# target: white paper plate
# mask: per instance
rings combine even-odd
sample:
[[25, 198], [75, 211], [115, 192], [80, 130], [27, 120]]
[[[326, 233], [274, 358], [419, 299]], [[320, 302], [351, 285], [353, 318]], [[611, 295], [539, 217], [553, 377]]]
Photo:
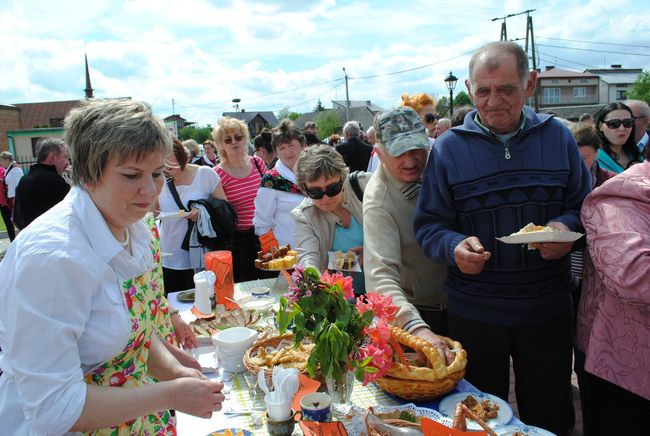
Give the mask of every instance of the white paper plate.
[[358, 272], [362, 271], [359, 263], [359, 259], [357, 254], [355, 254], [355, 261], [351, 269], [340, 269], [335, 267], [335, 252], [330, 251], [328, 254], [328, 269], [334, 271]]
[[546, 242], [572, 242], [577, 240], [584, 235], [583, 234], [569, 231], [555, 231], [551, 232], [535, 232], [513, 235], [501, 237], [497, 237], [496, 239], [507, 244], [522, 244]]
[[[507, 424], [511, 421], [513, 414], [512, 409], [508, 403], [500, 398], [491, 394], [471, 392], [458, 392], [447, 396], [440, 401], [439, 411], [442, 415], [453, 419], [457, 403], [465, 400], [470, 394], [478, 401], [490, 400], [498, 405], [499, 409], [497, 418], [486, 421], [488, 425], [493, 428]], [[468, 430], [481, 430], [482, 428], [474, 421], [467, 419], [467, 426]]]
[[541, 428], [532, 426], [528, 426], [523, 424], [512, 424], [510, 425], [500, 426], [494, 429], [498, 436], [511, 436], [517, 432], [522, 433], [529, 436], [555, 436], [555, 434]]
[[243, 309], [248, 310], [254, 310], [258, 312], [265, 312], [271, 309], [275, 303], [275, 300], [271, 297], [259, 297], [250, 295], [243, 297], [237, 300], [237, 304]]
[[157, 215], [157, 219], [162, 220], [167, 220], [184, 218], [188, 216], [189, 214], [190, 213], [182, 210], [179, 210], [175, 212], [160, 212], [158, 216]]
[[203, 345], [201, 340], [199, 343], [199, 347], [193, 349], [187, 350], [199, 363], [201, 366], [202, 372], [207, 374], [217, 372], [218, 366], [217, 357], [215, 353], [215, 347], [210, 341], [209, 345]]

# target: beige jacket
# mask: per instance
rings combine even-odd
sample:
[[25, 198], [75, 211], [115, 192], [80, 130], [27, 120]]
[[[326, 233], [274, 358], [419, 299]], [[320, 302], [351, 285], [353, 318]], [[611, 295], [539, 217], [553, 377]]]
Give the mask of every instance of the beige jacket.
[[380, 164], [367, 186], [364, 196], [364, 267], [366, 290], [392, 296], [399, 310], [394, 324], [410, 332], [425, 325], [416, 307], [424, 309], [433, 309], [445, 303], [448, 297], [443, 290], [443, 284], [447, 276], [447, 267], [437, 263], [425, 256], [414, 235], [413, 222], [417, 198], [407, 199], [401, 191], [405, 184], [394, 179]]
[[[313, 266], [321, 272], [328, 268], [328, 254], [333, 244], [335, 225], [343, 223], [333, 212], [323, 212], [307, 196], [291, 213], [295, 220], [295, 230], [294, 234], [299, 263], [304, 266]], [[359, 223], [363, 225], [363, 206], [351, 186], [348, 178], [344, 181], [343, 190], [343, 207], [350, 212]], [[364, 191], [372, 173], [359, 172], [358, 178], [360, 186]]]

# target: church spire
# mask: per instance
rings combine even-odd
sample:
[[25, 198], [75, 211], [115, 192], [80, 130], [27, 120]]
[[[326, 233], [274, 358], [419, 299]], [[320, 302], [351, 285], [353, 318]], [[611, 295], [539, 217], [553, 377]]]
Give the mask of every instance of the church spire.
[[86, 99], [90, 99], [94, 98], [93, 94], [93, 90], [90, 79], [89, 69], [88, 65], [87, 54], [85, 54], [85, 66], [86, 84], [86, 88], [84, 89], [85, 93]]

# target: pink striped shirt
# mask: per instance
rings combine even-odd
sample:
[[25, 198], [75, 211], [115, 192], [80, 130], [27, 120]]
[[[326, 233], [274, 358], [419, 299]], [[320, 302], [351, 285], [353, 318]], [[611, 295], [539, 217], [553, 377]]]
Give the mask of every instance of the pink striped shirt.
[[255, 210], [254, 203], [261, 180], [261, 175], [252, 159], [256, 161], [263, 174], [268, 170], [262, 158], [256, 156], [249, 158], [253, 169], [246, 178], [236, 178], [226, 172], [217, 165], [214, 169], [220, 177], [227, 199], [235, 208], [238, 216], [237, 230], [243, 230], [251, 228]]

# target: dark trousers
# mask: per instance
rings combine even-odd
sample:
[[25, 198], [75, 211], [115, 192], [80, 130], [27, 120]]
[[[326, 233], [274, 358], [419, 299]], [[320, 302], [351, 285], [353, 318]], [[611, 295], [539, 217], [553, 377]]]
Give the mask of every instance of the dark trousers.
[[587, 436], [635, 434], [643, 434], [650, 415], [650, 401], [608, 381], [594, 375], [584, 370], [585, 356], [580, 350], [576, 349], [576, 372], [579, 379], [583, 421], [583, 434]]
[[440, 310], [429, 310], [418, 307], [418, 311], [420, 316], [427, 325], [429, 325], [431, 331], [435, 334], [445, 336], [449, 336], [448, 329], [448, 317], [446, 309]]
[[255, 267], [254, 262], [257, 258], [257, 254], [261, 247], [259, 238], [254, 232], [254, 227], [247, 230], [238, 230], [235, 232], [232, 252], [233, 260], [233, 270], [234, 280], [236, 283], [258, 279], [277, 277], [278, 272], [260, 270]]
[[193, 278], [194, 274], [193, 269], [179, 270], [171, 269], [163, 267], [163, 277], [165, 290], [164, 293], [166, 297], [169, 292], [183, 291], [181, 290], [193, 289], [195, 286]]
[[468, 320], [449, 313], [449, 333], [452, 338], [461, 342], [468, 355], [467, 380], [484, 392], [493, 394], [507, 401], [509, 392], [510, 358], [512, 358], [515, 378], [515, 393], [521, 420], [527, 424], [541, 427], [559, 435], [566, 435], [569, 424], [569, 413], [567, 405], [570, 400], [572, 341], [572, 315], [569, 307], [564, 314], [551, 320], [533, 326], [515, 327], [505, 327]]
[[6, 227], [8, 236], [11, 242], [15, 239], [15, 229], [12, 220], [11, 221], [12, 212], [10, 208], [6, 206], [0, 206], [0, 211], [3, 220]]

